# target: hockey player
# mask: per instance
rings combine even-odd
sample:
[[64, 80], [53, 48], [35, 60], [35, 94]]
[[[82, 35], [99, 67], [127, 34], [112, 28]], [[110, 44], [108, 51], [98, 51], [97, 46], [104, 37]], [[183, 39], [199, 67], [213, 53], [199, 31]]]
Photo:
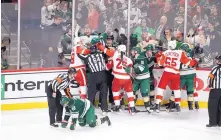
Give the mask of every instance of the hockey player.
[[[189, 110], [193, 110], [193, 101], [195, 105], [195, 109], [199, 110], [198, 97], [198, 93], [197, 93], [195, 88], [196, 84], [195, 78], [196, 76], [196, 68], [194, 67], [190, 67], [181, 63], [180, 68], [180, 76], [181, 84], [180, 88], [182, 89], [182, 88], [186, 87], [187, 93], [188, 106]], [[181, 50], [185, 51], [185, 52], [187, 56], [192, 58], [193, 56], [193, 50], [191, 50], [189, 44], [185, 43], [183, 43], [180, 47]], [[172, 92], [172, 97], [171, 95], [169, 106], [167, 108], [170, 113], [171, 110], [174, 106], [174, 92]]]
[[148, 56], [147, 58], [146, 53], [142, 53], [140, 54], [141, 49], [137, 47], [132, 49], [135, 49], [135, 52], [139, 52], [135, 55], [134, 66], [133, 65], [134, 71], [136, 74], [136, 75], [133, 81], [133, 87], [134, 95], [140, 88], [140, 91], [144, 101], [144, 105], [148, 113], [151, 113], [150, 108], [149, 94], [150, 90], [150, 75], [148, 65]]
[[115, 106], [115, 111], [119, 111], [120, 107], [120, 100], [121, 100], [120, 96], [120, 92], [122, 88], [123, 88], [127, 95], [129, 104], [129, 111], [130, 111], [132, 115], [134, 115], [136, 111], [135, 108], [134, 97], [133, 93], [133, 89], [131, 77], [133, 75], [130, 75], [132, 70], [132, 60], [125, 55], [126, 53], [126, 46], [124, 45], [120, 45], [118, 46], [116, 51], [109, 49], [105, 48], [101, 43], [97, 43], [97, 45], [96, 45], [99, 49], [110, 57], [113, 57], [113, 61], [109, 61], [109, 62], [107, 65], [107, 69], [108, 69], [112, 68], [114, 77], [112, 87], [113, 95]]
[[80, 96], [83, 100], [84, 99], [87, 97], [87, 88], [86, 71], [86, 66], [82, 60], [78, 57], [78, 54], [83, 54], [85, 55], [90, 53], [90, 50], [85, 48], [83, 45], [81, 38], [77, 37], [74, 39], [74, 43], [75, 45], [72, 50], [71, 57], [71, 62], [69, 67], [71, 68], [72, 67], [76, 69], [77, 71], [77, 77], [75, 77], [75, 79], [78, 83], [80, 86], [79, 88]]
[[146, 52], [145, 52], [148, 59], [148, 65], [150, 76], [150, 103], [152, 108], [154, 106], [154, 102], [155, 98], [154, 100], [155, 94], [155, 81], [153, 73], [153, 70], [156, 63], [156, 59], [154, 51], [154, 46], [152, 44], [148, 44], [146, 48], [145, 47]]
[[79, 124], [82, 127], [88, 124], [89, 126], [93, 128], [105, 122], [107, 122], [109, 127], [111, 124], [111, 122], [108, 116], [106, 116], [102, 118], [98, 118], [96, 114], [95, 116], [95, 111], [94, 107], [90, 101], [86, 99], [84, 100], [83, 100], [76, 98], [69, 98], [65, 96], [63, 96], [60, 102], [61, 104], [62, 105], [68, 107], [70, 111], [68, 112], [66, 112], [64, 119], [61, 124], [62, 128], [66, 128], [68, 124], [68, 121], [71, 115], [72, 121], [70, 126], [70, 130], [74, 130], [76, 126], [77, 120]]
[[165, 68], [161, 78], [157, 89], [156, 102], [156, 112], [160, 113], [159, 112], [159, 105], [162, 100], [163, 96], [163, 93], [169, 83], [171, 84], [171, 90], [175, 91], [174, 92], [176, 107], [176, 111], [180, 113], [181, 90], [180, 92], [180, 72], [179, 74], [180, 64], [182, 63], [192, 67], [193, 65], [194, 67], [197, 63], [197, 62], [194, 58], [193, 60], [187, 57], [184, 51], [180, 50], [175, 50], [176, 46], [176, 41], [170, 41], [169, 40], [168, 45], [170, 48], [170, 50], [168, 50], [162, 53], [163, 52], [158, 52], [156, 56], [158, 65], [160, 66], [164, 66]]
[[[196, 68], [194, 67], [190, 67], [181, 63], [180, 72], [181, 88], [181, 89], [185, 87], [186, 87], [188, 100], [188, 104], [189, 110], [193, 110], [194, 93], [196, 72]], [[187, 56], [192, 58], [193, 56], [193, 52], [190, 48], [189, 44], [185, 43], [184, 42], [181, 46], [181, 49], [186, 52], [186, 54]], [[198, 101], [195, 101], [195, 109], [199, 109]], [[195, 95], [196, 97], [196, 92]]]

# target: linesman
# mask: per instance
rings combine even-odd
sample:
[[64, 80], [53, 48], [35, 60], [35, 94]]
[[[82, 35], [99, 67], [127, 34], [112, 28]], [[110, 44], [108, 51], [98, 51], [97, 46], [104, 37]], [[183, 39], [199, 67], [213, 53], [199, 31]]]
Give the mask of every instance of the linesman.
[[60, 74], [54, 79], [50, 82], [46, 90], [48, 102], [49, 111], [50, 125], [53, 127], [58, 127], [58, 124], [55, 123], [55, 116], [56, 118], [56, 122], [59, 123], [62, 121], [63, 106], [60, 103], [60, 102], [62, 95], [65, 95], [69, 97], [70, 99], [72, 96], [69, 88], [70, 82], [76, 73], [76, 69], [74, 68], [70, 68], [67, 73], [61, 74]]
[[205, 125], [208, 127], [214, 127], [218, 126], [221, 127], [221, 55], [219, 55], [215, 57], [217, 65], [213, 67], [211, 72], [210, 72], [208, 80], [209, 88], [211, 89], [209, 95], [208, 106], [209, 120], [209, 124]]
[[88, 66], [89, 71], [88, 86], [88, 100], [92, 103], [94, 103], [95, 98], [97, 91], [100, 91], [101, 103], [101, 109], [103, 112], [103, 114], [107, 114], [105, 113], [109, 112], [107, 102], [107, 97], [108, 89], [107, 84], [106, 65], [104, 55], [103, 53], [99, 52], [95, 44], [101, 41], [100, 40], [100, 39], [96, 37], [94, 38], [92, 38], [91, 42], [90, 51], [91, 49], [91, 54], [87, 55], [78, 55], [80, 59], [82, 59]]

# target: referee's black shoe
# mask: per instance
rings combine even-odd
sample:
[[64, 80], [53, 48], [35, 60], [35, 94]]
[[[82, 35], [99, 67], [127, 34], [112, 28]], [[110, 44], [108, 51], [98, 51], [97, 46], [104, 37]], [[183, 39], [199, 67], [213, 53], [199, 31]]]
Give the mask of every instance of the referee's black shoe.
[[56, 127], [55, 128], [59, 127], [59, 125], [54, 123], [49, 125], [52, 127]]
[[206, 127], [217, 127], [217, 125], [215, 125], [207, 124]]

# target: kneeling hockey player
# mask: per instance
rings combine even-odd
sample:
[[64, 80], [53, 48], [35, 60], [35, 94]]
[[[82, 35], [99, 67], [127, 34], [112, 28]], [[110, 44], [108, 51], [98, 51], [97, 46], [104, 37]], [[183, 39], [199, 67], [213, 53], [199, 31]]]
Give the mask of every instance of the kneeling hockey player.
[[69, 112], [66, 110], [65, 116], [63, 121], [62, 122], [61, 126], [64, 128], [66, 128], [68, 124], [68, 120], [70, 116], [72, 117], [72, 121], [70, 127], [71, 130], [74, 130], [76, 126], [77, 120], [78, 120], [79, 125], [83, 127], [84, 126], [88, 124], [89, 126], [93, 128], [94, 127], [104, 123], [105, 122], [109, 123], [108, 124], [109, 127], [111, 124], [110, 120], [108, 116], [106, 116], [102, 118], [98, 118], [96, 114], [95, 116], [95, 111], [94, 107], [90, 102], [90, 101], [86, 99], [82, 100], [78, 98], [69, 98], [65, 96], [63, 96], [60, 102], [60, 104], [69, 108]]

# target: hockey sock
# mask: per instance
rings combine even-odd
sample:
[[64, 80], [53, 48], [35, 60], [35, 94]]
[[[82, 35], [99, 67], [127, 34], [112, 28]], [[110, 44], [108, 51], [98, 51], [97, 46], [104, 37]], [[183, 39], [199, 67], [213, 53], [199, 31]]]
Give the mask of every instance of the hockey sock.
[[156, 104], [160, 104], [161, 100], [162, 102], [163, 96], [164, 89], [160, 88], [158, 88], [157, 91], [156, 100]]
[[134, 97], [133, 92], [127, 92], [128, 100], [128, 105], [129, 103], [130, 107], [134, 107], [135, 105], [134, 101]]
[[175, 103], [180, 105], [181, 99], [181, 91], [179, 90], [174, 90]]

